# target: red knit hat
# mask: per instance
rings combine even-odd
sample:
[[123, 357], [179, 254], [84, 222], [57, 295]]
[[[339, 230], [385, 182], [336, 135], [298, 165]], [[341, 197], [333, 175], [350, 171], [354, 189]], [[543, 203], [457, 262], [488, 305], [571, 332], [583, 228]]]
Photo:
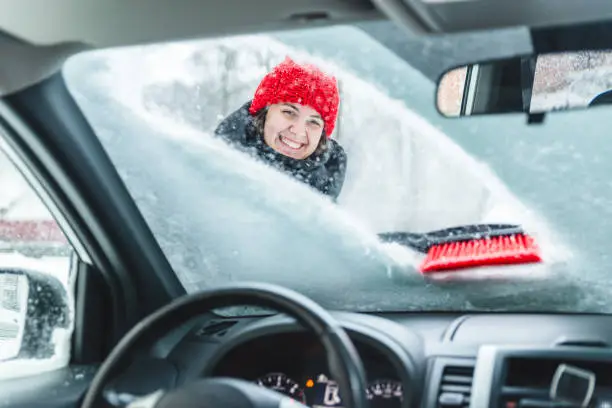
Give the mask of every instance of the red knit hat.
[[313, 65], [299, 65], [287, 56], [286, 59], [265, 76], [258, 87], [250, 107], [249, 112], [254, 115], [262, 109], [272, 104], [285, 102], [290, 103], [295, 103], [311, 107], [320, 114], [324, 122], [324, 129], [328, 139], [334, 130], [338, 112], [339, 100], [339, 93], [335, 77], [326, 74]]

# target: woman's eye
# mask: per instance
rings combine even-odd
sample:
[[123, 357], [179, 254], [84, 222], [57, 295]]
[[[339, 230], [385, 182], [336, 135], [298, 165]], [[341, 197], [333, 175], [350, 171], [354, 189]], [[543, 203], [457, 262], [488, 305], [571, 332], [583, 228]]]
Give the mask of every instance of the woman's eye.
[[294, 112], [289, 110], [283, 110], [285, 111], [281, 111], [285, 114], [289, 116], [293, 116], [294, 114]]
[[312, 121], [310, 122], [313, 127], [321, 128], [320, 127], [322, 126], [320, 122], [316, 121]]

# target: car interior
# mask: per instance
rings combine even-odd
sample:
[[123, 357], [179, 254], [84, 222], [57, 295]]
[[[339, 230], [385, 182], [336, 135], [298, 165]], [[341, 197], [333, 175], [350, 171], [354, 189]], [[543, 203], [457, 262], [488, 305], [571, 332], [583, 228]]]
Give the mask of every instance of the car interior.
[[[477, 61], [500, 61], [478, 71], [477, 86], [463, 95], [472, 100], [471, 111], [460, 115], [523, 113], [532, 126], [545, 126], [545, 113], [531, 113], [525, 101], [533, 85], [535, 54], [606, 48], [612, 40], [612, 3], [595, 0], [525, 0], [519, 3], [490, 0], [351, 0], [169, 1], [6, 0], [0, 16], [0, 54], [4, 63], [0, 75], [0, 145], [40, 195], [74, 249], [70, 271], [76, 278], [71, 290], [74, 303], [73, 326], [67, 363], [56, 369], [10, 377], [11, 363], [0, 361], [0, 407], [273, 407], [445, 407], [449, 408], [608, 407], [612, 405], [612, 316], [604, 313], [417, 311], [368, 313], [328, 310], [294, 290], [262, 282], [237, 282], [187, 294], [92, 128], [68, 90], [60, 68], [69, 57], [82, 51], [219, 36], [386, 20], [397, 26], [399, 36], [423, 38], [522, 27], [528, 33], [531, 49], [524, 52], [485, 49]], [[28, 305], [28, 321], [67, 322], [54, 280], [19, 268], [6, 273], [28, 276], [30, 293], [49, 293], [44, 302]], [[43, 341], [22, 344], [21, 358], [46, 358], [50, 335]], [[239, 316], [221, 310], [247, 304], [259, 309]], [[28, 325], [23, 336], [39, 337], [40, 325]], [[468, 57], [443, 71], [476, 61]]]

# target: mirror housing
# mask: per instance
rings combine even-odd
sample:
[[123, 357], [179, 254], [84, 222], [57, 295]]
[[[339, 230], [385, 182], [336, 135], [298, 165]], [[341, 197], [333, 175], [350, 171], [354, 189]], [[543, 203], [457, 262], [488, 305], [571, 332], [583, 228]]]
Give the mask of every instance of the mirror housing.
[[22, 268], [0, 268], [0, 362], [15, 359], [44, 359], [53, 357], [55, 353], [55, 348], [53, 336], [56, 329], [69, 329], [72, 317], [68, 296], [66, 289], [60, 280], [46, 272], [40, 272], [35, 270]]
[[589, 108], [594, 106], [612, 102], [612, 50], [581, 50], [564, 52], [544, 53], [476, 63], [458, 67], [444, 73], [438, 82], [437, 93], [437, 107], [440, 113], [447, 117], [453, 117], [507, 113], [525, 113], [529, 115], [540, 115], [548, 112]]

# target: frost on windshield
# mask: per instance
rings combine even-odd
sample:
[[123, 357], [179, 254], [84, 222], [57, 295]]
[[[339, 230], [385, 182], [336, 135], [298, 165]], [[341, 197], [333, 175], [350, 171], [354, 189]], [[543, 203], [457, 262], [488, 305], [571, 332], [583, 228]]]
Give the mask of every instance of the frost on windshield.
[[[328, 307], [361, 310], [426, 309], [444, 310], [474, 308], [478, 300], [491, 299], [481, 307], [528, 308], [534, 303], [490, 300], [533, 290], [535, 286], [520, 286], [514, 282], [521, 277], [551, 279], [551, 267], [566, 261], [572, 253], [543, 217], [513, 192], [491, 167], [431, 121], [433, 106], [424, 111], [422, 101], [433, 96], [435, 85], [407, 63], [360, 31], [349, 26], [269, 35], [245, 36], [86, 53], [69, 60], [64, 71], [68, 86], [104, 145], [183, 285], [191, 292], [220, 283], [245, 280], [273, 282], [301, 291]], [[348, 158], [345, 184], [336, 204], [266, 166], [258, 164], [211, 136], [220, 122], [252, 98], [262, 76], [288, 56], [297, 61], [312, 63], [337, 77], [340, 91], [339, 119], [332, 138], [343, 147]], [[422, 232], [452, 226], [487, 222], [520, 224], [537, 238], [547, 262], [545, 267], [507, 268], [512, 278], [507, 285], [497, 285], [493, 294], [480, 287], [443, 288], [429, 284], [417, 270], [419, 255], [401, 246], [382, 244], [375, 234], [394, 231]], [[364, 61], [362, 48], [366, 47], [371, 56]], [[401, 98], [389, 96], [392, 90], [403, 93]], [[547, 303], [546, 296], [533, 302]]]
[[[493, 221], [517, 222], [516, 216], [526, 210], [505, 188], [504, 183], [448, 137], [406, 106], [406, 102], [390, 98], [380, 82], [383, 71], [358, 74], [347, 63], [333, 61], [333, 50], [310, 52], [301, 47], [284, 43], [282, 37], [261, 35], [185, 43], [169, 44], [93, 53], [75, 58], [67, 66], [71, 89], [83, 105], [87, 115], [95, 114], [88, 92], [97, 91], [79, 82], [78, 76], [95, 64], [96, 70], [87, 74], [115, 100], [127, 106], [158, 129], [167, 129], [174, 138], [186, 138], [189, 131], [195, 140], [204, 139], [211, 134], [222, 120], [252, 98], [259, 81], [273, 67], [289, 55], [300, 61], [312, 62], [338, 77], [341, 100], [337, 125], [333, 137], [346, 150], [349, 162], [346, 182], [338, 203], [375, 232], [396, 230], [425, 231], [456, 225]], [[420, 74], [404, 63], [396, 68], [395, 76], [403, 75], [407, 80]], [[361, 46], [375, 47], [374, 43], [358, 31], [344, 28], [350, 32], [341, 34], [361, 37]], [[422, 77], [414, 78], [424, 90], [433, 89], [433, 85]], [[383, 54], [392, 67], [398, 63], [390, 56]], [[447, 200], [454, 200], [453, 212], [447, 208]], [[318, 36], [324, 38], [331, 34], [323, 31]]]

